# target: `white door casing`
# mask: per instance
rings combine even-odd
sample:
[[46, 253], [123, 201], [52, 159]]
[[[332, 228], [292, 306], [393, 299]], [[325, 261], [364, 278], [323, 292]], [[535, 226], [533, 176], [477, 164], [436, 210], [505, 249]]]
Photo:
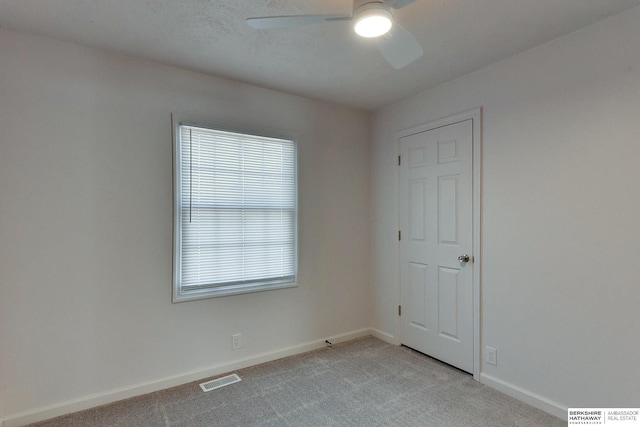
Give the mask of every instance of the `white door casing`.
[[[400, 199], [399, 214], [401, 237], [399, 244], [401, 307], [399, 342], [473, 374], [479, 377], [479, 211], [478, 189], [479, 173], [479, 131], [480, 109], [402, 132], [399, 137], [401, 153], [399, 192]], [[469, 255], [469, 263], [460, 263], [458, 257]]]

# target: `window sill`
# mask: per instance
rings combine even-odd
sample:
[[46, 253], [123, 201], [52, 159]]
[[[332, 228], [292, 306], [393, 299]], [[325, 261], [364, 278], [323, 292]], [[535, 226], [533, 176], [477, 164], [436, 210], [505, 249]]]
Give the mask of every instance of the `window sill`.
[[173, 303], [177, 303], [196, 300], [223, 297], [227, 296], [252, 293], [268, 291], [280, 289], [293, 288], [299, 285], [295, 282], [290, 283], [285, 283], [265, 285], [239, 285], [210, 289], [194, 290], [180, 293], [179, 290], [175, 289], [172, 301]]

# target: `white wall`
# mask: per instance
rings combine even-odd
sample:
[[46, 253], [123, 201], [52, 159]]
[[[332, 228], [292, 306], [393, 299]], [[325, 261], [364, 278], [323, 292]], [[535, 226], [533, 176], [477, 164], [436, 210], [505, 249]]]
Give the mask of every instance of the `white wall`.
[[640, 7], [569, 35], [378, 111], [374, 119], [372, 155], [372, 274], [374, 301], [373, 326], [397, 337], [395, 312], [399, 295], [397, 264], [397, 143], [394, 132], [482, 105], [484, 113], [482, 207], [482, 343], [498, 348], [498, 367], [482, 364], [484, 381], [548, 400], [551, 407], [637, 407], [640, 400], [640, 269], [640, 42]]
[[[358, 331], [369, 326], [369, 117], [367, 113], [47, 39], [0, 29], [0, 417], [20, 422], [84, 405], [124, 396], [139, 385], [209, 369], [292, 347], [297, 349], [332, 336]], [[299, 288], [171, 304], [172, 252], [172, 165], [171, 112], [209, 117], [228, 126], [281, 131], [295, 135], [299, 144]], [[243, 333], [243, 349], [231, 352], [231, 334]]]
[[[640, 256], [640, 142], [640, 7], [376, 112], [369, 153], [369, 120], [365, 113], [86, 48], [0, 29], [0, 418], [19, 420], [105, 399], [164, 378], [183, 378], [223, 366], [371, 326], [395, 336], [399, 293], [397, 267], [396, 131], [479, 106], [484, 108], [483, 152], [482, 342], [498, 349], [498, 367], [483, 365], [483, 378], [538, 396], [561, 406], [637, 406], [640, 390], [640, 315], [640, 275], [637, 267]], [[300, 183], [300, 288], [171, 305], [171, 112], [207, 116], [230, 125], [284, 131], [298, 136]], [[243, 332], [244, 348], [230, 351], [230, 334]]]

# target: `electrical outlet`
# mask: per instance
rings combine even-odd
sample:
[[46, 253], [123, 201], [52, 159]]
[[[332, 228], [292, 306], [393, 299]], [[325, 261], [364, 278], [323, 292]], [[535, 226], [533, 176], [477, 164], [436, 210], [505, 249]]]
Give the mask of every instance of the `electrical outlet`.
[[486, 347], [486, 353], [487, 357], [486, 359], [486, 363], [492, 365], [497, 366], [497, 350], [494, 348], [487, 346]]
[[242, 343], [241, 334], [236, 334], [232, 335], [232, 350], [234, 350], [238, 349], [242, 347]]

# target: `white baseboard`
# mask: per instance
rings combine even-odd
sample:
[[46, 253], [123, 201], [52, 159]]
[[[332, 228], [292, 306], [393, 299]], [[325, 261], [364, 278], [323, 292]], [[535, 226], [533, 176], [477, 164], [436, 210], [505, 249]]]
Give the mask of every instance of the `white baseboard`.
[[275, 351], [259, 354], [229, 363], [214, 366], [201, 370], [193, 371], [174, 376], [168, 377], [158, 380], [112, 390], [75, 399], [11, 415], [0, 420], [0, 427], [16, 427], [103, 405], [176, 386], [240, 369], [303, 353], [321, 348], [326, 346], [325, 339], [335, 344], [370, 335], [378, 336], [378, 334], [387, 335], [380, 332], [375, 332], [369, 328], [362, 329], [321, 339]]
[[[567, 407], [549, 399], [507, 382], [481, 372], [480, 377], [480, 382], [507, 395], [548, 413], [566, 421], [568, 408]], [[375, 337], [393, 345], [399, 345], [394, 335], [385, 332], [371, 327], [370, 334]]]
[[566, 421], [568, 408], [560, 404], [542, 396], [529, 391], [517, 386], [494, 377], [483, 373], [480, 374], [480, 382], [505, 394], [521, 401], [557, 417]]
[[[335, 344], [370, 335], [396, 346], [395, 337], [390, 334], [374, 328], [362, 329], [309, 342], [279, 350], [260, 354], [236, 361], [178, 375], [92, 395], [12, 415], [0, 420], [0, 427], [16, 427], [95, 407], [176, 386], [274, 360], [303, 353], [321, 348], [326, 346], [325, 339]], [[480, 378], [481, 383], [562, 419], [566, 419], [567, 411], [566, 407], [556, 402], [489, 375], [481, 373]]]
[[396, 341], [394, 336], [390, 334], [374, 328], [369, 329], [371, 335], [390, 344], [395, 345], [397, 345]]

